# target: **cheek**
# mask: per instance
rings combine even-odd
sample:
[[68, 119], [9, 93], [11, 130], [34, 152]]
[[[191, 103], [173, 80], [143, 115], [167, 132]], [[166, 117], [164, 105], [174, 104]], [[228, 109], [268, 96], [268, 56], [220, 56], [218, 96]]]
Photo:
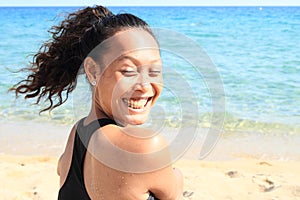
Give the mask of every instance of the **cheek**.
[[96, 96], [96, 101], [101, 104], [100, 105], [101, 107], [105, 106], [106, 108], [110, 105], [111, 99], [111, 93], [109, 93], [109, 89], [105, 87], [102, 86], [101, 88], [101, 85], [97, 91]]
[[153, 91], [155, 94], [153, 101], [154, 104], [156, 100], [157, 100], [161, 93], [163, 89], [163, 85], [161, 84], [152, 84], [152, 87], [154, 91]]
[[118, 77], [115, 75], [114, 74], [110, 75], [104, 74], [102, 78], [101, 76], [101, 80], [99, 86], [101, 93], [101, 94], [107, 98], [111, 99], [112, 95], [116, 89], [118, 84]]
[[119, 80], [114, 84], [114, 86], [110, 88], [112, 96], [112, 98], [111, 98], [113, 102], [117, 102], [125, 95], [131, 95], [129, 94], [132, 89], [134, 84], [134, 80], [130, 80], [127, 78], [123, 78]]
[[134, 86], [137, 82], [137, 78], [133, 77], [121, 77], [123, 78], [119, 79], [115, 87], [115, 91], [116, 90], [123, 94], [123, 93], [128, 92], [133, 90]]
[[158, 77], [158, 79], [157, 77], [153, 84], [153, 88], [155, 88], [155, 89], [158, 94], [158, 95], [162, 92], [163, 88], [163, 81], [162, 77]]
[[106, 107], [110, 106], [112, 97], [112, 93], [114, 88], [113, 84], [113, 80], [105, 78], [103, 78], [99, 83], [98, 88], [98, 92], [96, 98], [97, 98], [101, 101], [100, 102], [104, 103]]

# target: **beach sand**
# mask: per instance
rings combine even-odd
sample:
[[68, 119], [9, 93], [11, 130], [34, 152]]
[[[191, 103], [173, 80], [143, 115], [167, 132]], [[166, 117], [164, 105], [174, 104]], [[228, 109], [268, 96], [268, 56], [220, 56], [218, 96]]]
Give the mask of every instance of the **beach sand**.
[[[276, 199], [293, 200], [300, 199], [300, 162], [293, 162], [263, 161], [249, 158], [237, 161], [209, 161], [181, 160], [176, 162], [175, 166], [181, 169], [184, 175], [185, 186], [184, 189], [185, 199], [191, 199], [198, 200], [203, 199], [207, 200], [212, 199], [232, 199], [236, 200], [245, 199], [269, 199], [278, 200]], [[56, 173], [57, 157], [35, 156], [14, 156], [2, 155], [0, 158], [0, 174], [2, 185], [0, 189], [0, 195], [2, 200], [25, 200], [34, 199], [49, 200], [57, 198], [59, 178]]]
[[[278, 200], [276, 199], [293, 200], [300, 199], [300, 159], [279, 159], [271, 156], [267, 158], [253, 154], [236, 150], [230, 159], [216, 156], [222, 152], [222, 148], [228, 148], [230, 139], [224, 140], [220, 139], [216, 149], [208, 157], [202, 160], [192, 159], [188, 156], [176, 161], [174, 166], [180, 168], [184, 175], [184, 179], [185, 183], [184, 190], [185, 199], [189, 199], [198, 200], [203, 199], [207, 200], [214, 199], [232, 199], [237, 200], [244, 199], [267, 199]], [[56, 167], [58, 158], [64, 147], [67, 136], [67, 132], [71, 126], [57, 126], [53, 129], [51, 124], [43, 123], [32, 124], [32, 122], [23, 122], [18, 124], [7, 123], [0, 128], [1, 134], [0, 177], [1, 181], [0, 196], [2, 200], [16, 200], [39, 199], [44, 200], [57, 199], [57, 195], [59, 188], [59, 178], [56, 172]], [[28, 138], [31, 136], [39, 133], [42, 127], [47, 129], [47, 135], [51, 134], [52, 140], [45, 139], [42, 132], [38, 137]], [[22, 134], [17, 133], [18, 130], [23, 130]], [[265, 155], [262, 151], [260, 155]], [[235, 140], [232, 140], [232, 146]], [[10, 136], [7, 132], [11, 132]], [[298, 158], [297, 154], [294, 158]], [[3, 145], [9, 143], [9, 145]]]

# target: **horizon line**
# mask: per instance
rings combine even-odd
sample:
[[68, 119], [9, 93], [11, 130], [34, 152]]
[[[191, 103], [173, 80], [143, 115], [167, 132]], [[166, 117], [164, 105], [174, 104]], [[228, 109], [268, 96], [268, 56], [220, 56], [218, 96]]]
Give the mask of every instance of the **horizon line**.
[[[299, 5], [292, 5], [294, 4], [286, 5], [244, 5], [235, 5], [237, 4], [229, 5], [205, 5], [207, 4], [201, 5], [125, 5], [119, 4], [121, 5], [104, 5], [107, 7], [300, 7], [300, 3]], [[0, 3], [0, 7], [82, 7], [93, 6], [97, 4], [89, 5], [1, 5]]]

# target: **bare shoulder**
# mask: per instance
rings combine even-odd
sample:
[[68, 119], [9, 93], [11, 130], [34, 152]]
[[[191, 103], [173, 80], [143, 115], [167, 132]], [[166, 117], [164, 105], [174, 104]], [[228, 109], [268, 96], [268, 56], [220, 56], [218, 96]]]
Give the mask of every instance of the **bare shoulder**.
[[154, 152], [158, 151], [167, 147], [168, 145], [166, 141], [161, 135], [159, 132], [156, 132], [150, 129], [138, 127], [131, 126], [125, 127], [120, 127], [112, 125], [113, 126], [108, 126], [103, 128], [102, 132], [106, 138], [106, 139], [110, 140], [113, 144], [122, 149], [133, 153], [141, 153], [145, 154]]
[[[120, 165], [121, 169], [125, 170], [129, 170], [131, 172], [147, 172], [162, 168], [170, 164], [170, 157], [169, 152], [168, 145], [164, 138], [160, 134], [149, 129], [134, 127], [118, 127], [113, 125], [109, 125], [102, 128], [97, 131], [93, 136], [90, 143], [89, 148], [90, 152], [94, 152], [94, 156], [102, 160], [101, 156], [108, 155], [115, 155], [116, 161], [112, 158], [109, 159], [113, 164]], [[119, 166], [113, 166], [117, 168]], [[131, 166], [133, 162], [133, 166]]]
[[[149, 129], [130, 127], [122, 128], [112, 125], [108, 125], [96, 131], [91, 140], [88, 147], [88, 154], [86, 161], [90, 160], [94, 168], [98, 174], [94, 174], [89, 177], [101, 177], [102, 183], [106, 181], [106, 186], [110, 185], [109, 189], [113, 187], [113, 184], [110, 184], [110, 180], [117, 180], [121, 177], [125, 177], [126, 181], [126, 189], [124, 193], [128, 193], [128, 187], [133, 188], [137, 194], [142, 195], [142, 194], [150, 191], [155, 194], [158, 199], [176, 199], [182, 180], [179, 180], [174, 172], [168, 147], [168, 145], [164, 138], [160, 134]], [[104, 180], [104, 174], [110, 174], [110, 178], [108, 180]], [[96, 194], [90, 190], [91, 188], [87, 189], [93, 194]], [[93, 183], [93, 185], [97, 185], [97, 183]]]

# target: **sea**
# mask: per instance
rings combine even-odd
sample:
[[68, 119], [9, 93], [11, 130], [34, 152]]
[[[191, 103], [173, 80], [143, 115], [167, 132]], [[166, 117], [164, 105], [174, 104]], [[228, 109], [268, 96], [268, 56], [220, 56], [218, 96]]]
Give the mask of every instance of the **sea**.
[[[175, 127], [190, 121], [197, 122], [189, 125], [208, 128], [218, 121], [218, 128], [225, 134], [241, 133], [258, 134], [269, 134], [282, 136], [295, 135], [300, 135], [300, 7], [253, 7], [108, 7], [115, 13], [131, 13], [145, 20], [154, 30], [158, 36], [158, 40], [162, 45], [162, 53], [164, 80], [164, 89], [161, 96], [151, 114], [150, 123], [154, 123], [156, 118], [163, 122], [166, 126]], [[14, 92], [8, 92], [9, 88], [26, 77], [28, 72], [19, 69], [28, 67], [33, 55], [37, 52], [42, 43], [50, 39], [51, 35], [46, 31], [52, 26], [57, 24], [69, 13], [80, 9], [80, 7], [0, 7], [0, 119], [1, 123], [16, 121], [52, 122], [59, 124], [72, 124], [81, 116], [88, 114], [89, 105], [87, 96], [90, 89], [83, 76], [79, 80], [78, 87], [65, 104], [53, 111], [39, 114], [40, 109], [48, 105], [46, 101], [42, 101], [41, 105], [35, 105], [35, 101], [29, 99], [25, 100], [21, 94], [17, 99]]]

